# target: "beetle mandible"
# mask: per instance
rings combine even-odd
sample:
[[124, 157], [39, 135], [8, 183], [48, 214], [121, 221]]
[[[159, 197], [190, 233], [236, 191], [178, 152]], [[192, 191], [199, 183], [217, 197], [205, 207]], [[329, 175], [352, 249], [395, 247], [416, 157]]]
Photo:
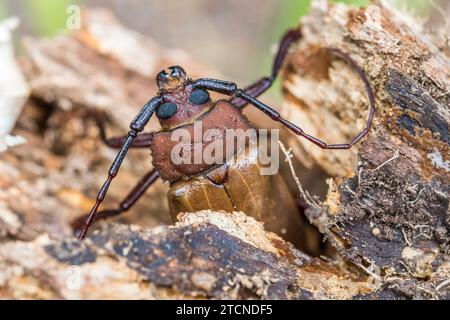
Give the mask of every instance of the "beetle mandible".
[[[368, 133], [375, 113], [375, 99], [369, 80], [359, 65], [346, 54], [337, 49], [327, 48], [328, 52], [344, 60], [359, 74], [365, 85], [369, 97], [370, 109], [365, 128], [350, 143], [340, 144], [328, 144], [305, 132], [298, 126], [285, 119], [276, 111], [256, 98], [263, 93], [271, 86], [279, 72], [290, 46], [301, 38], [301, 29], [291, 29], [283, 36], [273, 63], [271, 76], [262, 78], [246, 88], [240, 90], [234, 82], [205, 78], [194, 80], [188, 78], [186, 72], [179, 66], [171, 67], [159, 73], [156, 79], [159, 90], [158, 95], [147, 102], [132, 122], [127, 136], [107, 139], [102, 128], [100, 133], [109, 146], [120, 150], [108, 171], [108, 177], [98, 193], [95, 204], [88, 215], [82, 221], [84, 222], [79, 234], [79, 240], [84, 239], [91, 224], [96, 220], [118, 215], [130, 209], [152, 184], [160, 177], [170, 183], [169, 200], [171, 214], [174, 221], [178, 212], [193, 212], [205, 209], [231, 211], [242, 211], [265, 223], [268, 229], [279, 234], [285, 234], [285, 238], [294, 242], [298, 239], [297, 231], [302, 222], [294, 200], [287, 190], [286, 184], [280, 175], [270, 176], [259, 176], [258, 165], [249, 165], [248, 157], [257, 157], [257, 150], [248, 150], [244, 155], [236, 154], [237, 162], [231, 165], [227, 163], [215, 164], [175, 165], [170, 159], [170, 153], [173, 146], [170, 136], [173, 130], [180, 127], [192, 130], [194, 121], [201, 120], [203, 125], [220, 130], [252, 128], [240, 109], [249, 104], [263, 112], [273, 120], [280, 123], [296, 134], [305, 138], [323, 149], [349, 149]], [[97, 212], [127, 153], [130, 148], [151, 148], [154, 168], [139, 181], [136, 186], [120, 204], [117, 209]], [[163, 129], [159, 132], [141, 133], [155, 112]], [[211, 101], [208, 90], [230, 96], [229, 100]], [[283, 218], [272, 216], [273, 209], [283, 213]]]

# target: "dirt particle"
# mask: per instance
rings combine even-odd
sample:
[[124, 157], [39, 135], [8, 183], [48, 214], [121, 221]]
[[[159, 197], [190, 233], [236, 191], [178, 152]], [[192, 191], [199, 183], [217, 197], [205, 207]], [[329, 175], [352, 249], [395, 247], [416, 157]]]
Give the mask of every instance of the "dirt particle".
[[215, 276], [209, 273], [203, 272], [197, 272], [192, 275], [191, 278], [193, 284], [200, 289], [207, 291], [205, 292], [210, 292], [214, 287], [216, 283], [217, 280]]
[[373, 236], [377, 236], [376, 237], [380, 235], [381, 233], [380, 229], [376, 227], [377, 228], [373, 228], [372, 231]]

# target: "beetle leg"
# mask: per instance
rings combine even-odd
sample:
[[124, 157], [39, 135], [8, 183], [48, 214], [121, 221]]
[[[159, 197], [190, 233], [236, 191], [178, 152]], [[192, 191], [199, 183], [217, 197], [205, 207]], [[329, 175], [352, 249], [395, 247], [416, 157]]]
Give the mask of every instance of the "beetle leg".
[[[260, 96], [262, 94], [271, 87], [275, 78], [273, 77], [265, 77], [251, 85], [245, 88], [244, 91], [251, 96], [256, 97]], [[238, 108], [242, 108], [249, 104], [248, 103], [247, 101], [241, 98], [237, 97], [233, 97], [230, 101], [231, 104]]]
[[[272, 69], [272, 73], [270, 77], [264, 77], [244, 89], [247, 94], [255, 98], [259, 96], [269, 89], [278, 75], [279, 72], [291, 45], [292, 44], [297, 41], [301, 38], [301, 30], [298, 28], [287, 31], [284, 35], [279, 45], [278, 50], [273, 63]], [[249, 103], [242, 98], [234, 97], [229, 101], [238, 108], [242, 108]]]
[[[367, 134], [371, 126], [375, 112], [375, 96], [369, 80], [361, 67], [347, 54], [338, 49], [332, 48], [326, 48], [326, 50], [347, 62], [358, 74], [364, 83], [369, 99], [370, 109], [365, 128], [349, 143], [343, 144], [328, 144], [315, 137], [304, 132], [303, 130], [287, 120], [281, 117], [279, 113], [274, 110], [263, 103], [252, 97], [247, 95], [248, 96], [243, 98], [248, 101], [253, 105], [268, 115], [274, 120], [282, 124], [295, 133], [305, 138], [315, 144], [324, 149], [349, 149]], [[241, 91], [237, 95], [243, 94], [245, 97], [246, 93]]]
[[273, 120], [278, 122], [282, 124], [296, 134], [305, 138], [311, 142], [324, 149], [349, 149], [360, 140], [367, 134], [370, 128], [374, 114], [374, 108], [372, 104], [366, 126], [363, 131], [358, 134], [350, 143], [340, 144], [328, 144], [313, 136], [306, 133], [302, 129], [291, 122], [285, 119], [276, 111], [270, 107], [255, 98], [248, 95], [242, 90], [237, 90], [236, 96], [241, 97], [260, 110], [270, 117]]
[[132, 122], [130, 126], [130, 131], [127, 137], [124, 141], [121, 148], [112, 164], [108, 173], [108, 177], [101, 188], [97, 196], [96, 202], [85, 221], [84, 226], [79, 236], [79, 240], [83, 240], [97, 213], [99, 207], [105, 197], [111, 183], [114, 178], [118, 173], [121, 165], [129, 149], [139, 132], [142, 132], [145, 126], [146, 126], [156, 109], [162, 101], [162, 97], [154, 97], [145, 105], [140, 112]]
[[[119, 215], [129, 210], [139, 199], [146, 191], [159, 177], [159, 172], [155, 169], [154, 169], [148, 173], [141, 179], [139, 181], [133, 189], [119, 205], [117, 209], [105, 210], [98, 212], [96, 216], [94, 221], [105, 219]], [[76, 232], [80, 232], [88, 216], [87, 215], [82, 217], [75, 220], [72, 224], [73, 227]]]
[[[104, 124], [106, 120], [102, 118], [102, 117], [96, 110], [93, 115], [100, 133], [100, 137], [104, 143], [106, 145], [111, 148], [116, 149], [120, 149], [127, 137], [126, 136], [107, 138], [105, 126]], [[149, 148], [151, 144], [153, 137], [153, 131], [148, 133], [142, 133], [138, 134], [136, 138], [130, 146], [130, 148]]]
[[[137, 148], [149, 148], [151, 145], [153, 138], [154, 133], [152, 132], [148, 132], [150, 133], [143, 133], [136, 136], [136, 138], [130, 146], [130, 148], [134, 149]], [[114, 137], [107, 139], [102, 139], [107, 146], [114, 149], [120, 149], [127, 137], [128, 136], [123, 136], [121, 137]]]
[[341, 58], [351, 65], [355, 71], [359, 74], [364, 83], [369, 97], [370, 109], [365, 128], [349, 143], [341, 144], [328, 144], [313, 136], [306, 133], [299, 127], [284, 118], [275, 110], [252, 96], [241, 89], [237, 89], [235, 84], [230, 82], [213, 79], [199, 79], [194, 82], [194, 86], [205, 89], [235, 96], [241, 98], [254, 106], [276, 121], [282, 124], [296, 134], [305, 138], [311, 142], [324, 149], [349, 149], [366, 135], [370, 129], [375, 112], [375, 99], [373, 91], [369, 81], [366, 75], [360, 66], [352, 59], [348, 55], [337, 49], [328, 48], [327, 50]]

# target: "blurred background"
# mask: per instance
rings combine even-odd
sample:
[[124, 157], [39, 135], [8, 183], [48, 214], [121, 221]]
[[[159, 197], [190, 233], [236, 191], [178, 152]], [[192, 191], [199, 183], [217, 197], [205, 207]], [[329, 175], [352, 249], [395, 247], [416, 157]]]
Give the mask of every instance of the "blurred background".
[[[271, 50], [285, 29], [295, 25], [302, 16], [308, 12], [311, 0], [229, 0], [225, 1], [199, 0], [181, 1], [175, 0], [9, 0], [0, 0], [0, 19], [13, 15], [22, 18], [19, 33], [41, 36], [53, 36], [66, 31], [67, 7], [72, 4], [83, 6], [104, 7], [111, 10], [128, 26], [154, 39], [164, 46], [185, 50], [189, 55], [202, 64], [212, 66], [228, 78], [238, 82], [246, 83], [269, 71], [272, 56]], [[431, 24], [443, 19], [450, 11], [450, 0], [388, 0], [398, 7], [422, 18], [431, 16]], [[370, 0], [355, 0], [339, 1], [356, 5], [367, 5]]]

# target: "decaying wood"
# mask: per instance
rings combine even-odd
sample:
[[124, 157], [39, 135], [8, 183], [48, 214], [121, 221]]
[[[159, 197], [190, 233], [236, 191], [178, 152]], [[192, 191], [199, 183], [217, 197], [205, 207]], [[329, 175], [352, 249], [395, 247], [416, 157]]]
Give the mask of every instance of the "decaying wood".
[[448, 285], [440, 285], [450, 278], [450, 220], [449, 205], [450, 193], [449, 154], [450, 58], [446, 56], [441, 43], [434, 43], [432, 38], [398, 12], [381, 3], [358, 9], [315, 1], [310, 15], [304, 19], [301, 25], [304, 37], [293, 51], [285, 68], [283, 85], [286, 96], [283, 113], [297, 123], [301, 123], [307, 131], [330, 143], [349, 141], [361, 130], [368, 108], [367, 95], [362, 82], [349, 66], [328, 54], [323, 48], [337, 48], [351, 55], [369, 76], [377, 97], [377, 111], [373, 127], [367, 138], [349, 152], [324, 151], [290, 135], [290, 143], [297, 158], [303, 165], [326, 173], [331, 177], [325, 210], [310, 209], [307, 213], [310, 218], [339, 250], [340, 255], [380, 280], [380, 290], [369, 297], [394, 298], [449, 298], [450, 289]]
[[[310, 132], [329, 142], [349, 141], [362, 125], [367, 103], [363, 84], [347, 65], [323, 52], [323, 47], [337, 47], [350, 54], [363, 68], [370, 78], [377, 95], [377, 113], [373, 129], [364, 141], [349, 152], [321, 150], [290, 135], [286, 135], [286, 146], [293, 148], [295, 164], [311, 170], [296, 171], [302, 184], [312, 193], [323, 188], [320, 178], [331, 177], [327, 199], [322, 207], [314, 206], [306, 211], [307, 216], [338, 251], [330, 258], [311, 258], [277, 236], [264, 230], [260, 223], [244, 214], [205, 211], [179, 215], [179, 222], [172, 227], [166, 201], [167, 186], [158, 182], [128, 214], [112, 222], [102, 223], [85, 243], [73, 239], [69, 222], [89, 209], [115, 153], [102, 144], [92, 114], [95, 109], [107, 118], [108, 135], [122, 135], [140, 106], [155, 93], [154, 76], [161, 69], [174, 64], [183, 65], [193, 77], [217, 75], [214, 71], [198, 65], [182, 53], [161, 48], [150, 39], [127, 29], [105, 10], [84, 11], [83, 29], [52, 39], [26, 39], [23, 65], [33, 93], [14, 132], [27, 138], [27, 144], [0, 154], [0, 298], [111, 298], [144, 299], [167, 298], [310, 299], [449, 298], [449, 194], [448, 153], [449, 59], [431, 39], [404, 22], [396, 12], [380, 4], [358, 9], [316, 1], [311, 14], [302, 21], [303, 38], [290, 56], [283, 73], [284, 104], [281, 112]], [[108, 196], [105, 207], [115, 206], [151, 164], [148, 152], [132, 150]]]
[[73, 239], [55, 241], [43, 236], [30, 243], [13, 242], [0, 245], [2, 273], [0, 297], [27, 298], [58, 298], [81, 299], [103, 298], [116, 299], [152, 299], [201, 297], [231, 299], [288, 299], [343, 298], [359, 293], [371, 291], [367, 282], [353, 282], [340, 276], [337, 271], [302, 254], [273, 233], [265, 232], [260, 223], [242, 213], [204, 212], [181, 215], [179, 223], [172, 227], [163, 227], [147, 230], [137, 226], [107, 225], [83, 243]]

